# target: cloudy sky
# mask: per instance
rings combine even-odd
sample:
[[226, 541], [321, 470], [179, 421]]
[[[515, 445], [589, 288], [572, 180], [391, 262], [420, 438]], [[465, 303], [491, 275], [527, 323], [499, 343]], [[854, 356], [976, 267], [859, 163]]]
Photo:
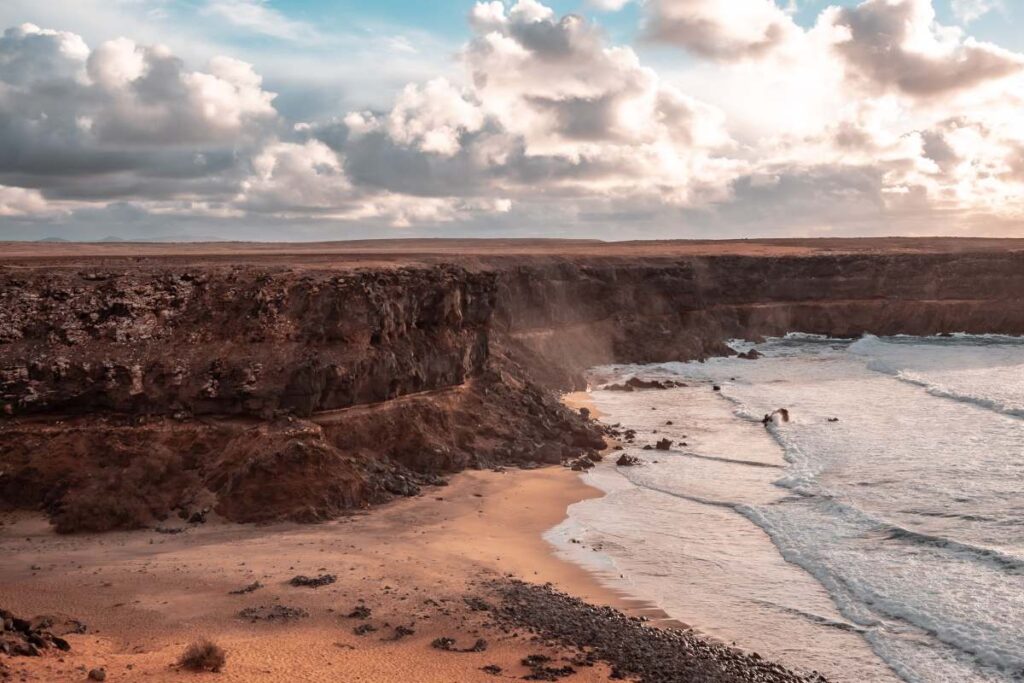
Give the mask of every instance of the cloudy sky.
[[289, 240], [421, 236], [577, 236], [603, 239], [921, 234], [1024, 236], [1024, 4], [1018, 0], [505, 0], [2, 0], [0, 15], [0, 239], [203, 238]]

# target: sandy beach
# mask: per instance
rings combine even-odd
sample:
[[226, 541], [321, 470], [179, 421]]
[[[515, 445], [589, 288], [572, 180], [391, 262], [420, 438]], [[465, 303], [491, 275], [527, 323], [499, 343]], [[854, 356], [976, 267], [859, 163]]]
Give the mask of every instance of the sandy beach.
[[[517, 679], [530, 671], [518, 663], [526, 655], [543, 653], [557, 660], [561, 653], [483, 625], [486, 620], [463, 603], [479, 581], [505, 574], [555, 587], [595, 603], [640, 607], [606, 589], [582, 569], [555, 558], [541, 533], [563, 519], [567, 504], [599, 494], [582, 483], [576, 474], [557, 467], [531, 471], [471, 472], [455, 476], [450, 484], [364, 514], [318, 525], [243, 526], [213, 522], [176, 535], [147, 531], [75, 536], [56, 536], [42, 517], [31, 515], [6, 516], [0, 531], [0, 603], [18, 615], [64, 613], [87, 623], [87, 634], [66, 636], [73, 649], [67, 654], [9, 660], [12, 672], [28, 680], [85, 680], [88, 670], [104, 668], [109, 680], [190, 680], [195, 675], [174, 669], [174, 662], [191, 639], [210, 636], [228, 652], [228, 662], [218, 681], [332, 680], [371, 681], [462, 681], [495, 680], [480, 668], [493, 664]], [[287, 623], [252, 623], [236, 616], [244, 608], [277, 605], [305, 609], [310, 616]], [[487, 651], [477, 653], [440, 652], [429, 645], [438, 637], [455, 637], [458, 647], [469, 647], [479, 637], [488, 641]], [[292, 576], [334, 574], [337, 582], [315, 589], [287, 585]], [[601, 664], [577, 672], [574, 681], [606, 680], [608, 670]], [[371, 616], [364, 620], [346, 617], [359, 604], [370, 608]], [[228, 593], [258, 581], [264, 587], [243, 596]], [[416, 633], [394, 641], [394, 626], [411, 627]], [[377, 629], [360, 637], [352, 630], [365, 623]]]

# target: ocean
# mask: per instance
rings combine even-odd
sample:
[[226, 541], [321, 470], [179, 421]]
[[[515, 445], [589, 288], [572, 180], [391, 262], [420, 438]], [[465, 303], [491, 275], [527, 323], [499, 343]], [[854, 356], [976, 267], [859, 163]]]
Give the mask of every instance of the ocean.
[[[571, 506], [567, 520], [547, 534], [561, 554], [600, 573], [613, 586], [656, 604], [671, 616], [709, 635], [799, 668], [818, 670], [840, 681], [1024, 681], [1024, 339], [958, 335], [950, 338], [866, 337], [854, 341], [792, 335], [755, 345], [735, 343], [737, 350], [758, 349], [762, 359], [719, 358], [703, 362], [595, 368], [591, 377], [595, 388], [635, 377], [686, 382], [686, 387], [628, 392], [591, 389], [602, 420], [637, 430], [637, 438], [623, 451], [644, 461], [638, 467], [616, 467], [618, 452], [584, 477], [608, 495]], [[643, 450], [662, 437], [674, 441], [670, 451]], [[761, 419], [780, 407], [789, 410], [789, 421]]]

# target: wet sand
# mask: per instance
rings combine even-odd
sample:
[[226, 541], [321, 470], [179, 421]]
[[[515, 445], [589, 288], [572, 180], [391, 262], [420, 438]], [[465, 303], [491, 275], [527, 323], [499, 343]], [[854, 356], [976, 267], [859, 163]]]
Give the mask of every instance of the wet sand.
[[[88, 634], [67, 636], [72, 652], [7, 660], [12, 672], [24, 672], [26, 680], [85, 680], [88, 670], [104, 667], [108, 680], [191, 680], [195, 675], [172, 667], [184, 647], [195, 638], [207, 635], [227, 650], [229, 661], [217, 681], [454, 681], [496, 680], [480, 668], [493, 663], [517, 679], [530, 671], [518, 663], [527, 654], [544, 653], [557, 659], [563, 652], [533, 643], [525, 636], [512, 637], [487, 624], [487, 616], [468, 608], [463, 600], [490, 579], [508, 575], [535, 583], [550, 582], [563, 591], [597, 604], [629, 609], [644, 607], [605, 588], [582, 568], [557, 559], [541, 534], [564, 518], [568, 504], [601, 494], [583, 484], [576, 474], [558, 467], [532, 471], [470, 472], [454, 477], [451, 484], [365, 514], [314, 526], [282, 525], [255, 527], [212, 522], [176, 535], [147, 531], [58, 537], [38, 515], [5, 516], [0, 531], [0, 605], [22, 616], [60, 612], [86, 621]], [[245, 607], [283, 605], [308, 610], [310, 617], [286, 623], [247, 622], [236, 616]], [[488, 640], [488, 650], [478, 653], [440, 652], [429, 645], [437, 637], [454, 637], [458, 647], [469, 647], [478, 637]], [[293, 575], [336, 574], [336, 583], [314, 589], [288, 586]], [[607, 666], [580, 669], [573, 681], [607, 680]], [[345, 616], [362, 603], [373, 611], [366, 621]], [[257, 580], [265, 587], [244, 595], [228, 594]], [[396, 625], [410, 626], [416, 634], [392, 641]], [[367, 623], [378, 630], [359, 637], [352, 629]]]

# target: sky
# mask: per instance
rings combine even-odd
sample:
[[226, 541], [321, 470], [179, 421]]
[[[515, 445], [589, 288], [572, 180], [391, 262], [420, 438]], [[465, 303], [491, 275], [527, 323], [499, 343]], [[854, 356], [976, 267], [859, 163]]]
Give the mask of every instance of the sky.
[[1024, 2], [1007, 0], [491, 0], [5, 0], [0, 5], [0, 239], [216, 239], [299, 240], [447, 236], [595, 237], [603, 239], [941, 235], [1024, 237]]

